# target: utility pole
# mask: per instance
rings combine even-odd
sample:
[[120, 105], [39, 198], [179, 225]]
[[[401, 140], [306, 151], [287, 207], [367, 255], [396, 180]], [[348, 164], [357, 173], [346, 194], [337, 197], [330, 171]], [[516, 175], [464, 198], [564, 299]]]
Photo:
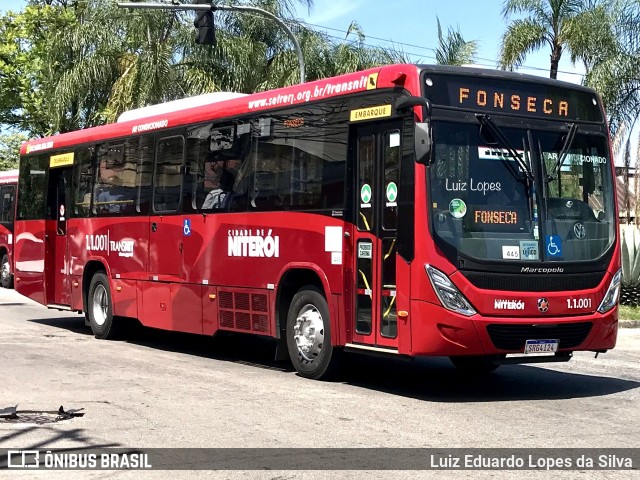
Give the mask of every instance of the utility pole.
[[273, 20], [281, 26], [292, 42], [296, 51], [300, 67], [300, 83], [305, 83], [305, 66], [301, 48], [295, 36], [289, 27], [279, 18], [273, 14], [260, 8], [248, 6], [234, 5], [216, 5], [212, 2], [211, 4], [189, 4], [191, 5], [176, 3], [169, 4], [161, 3], [148, 3], [144, 2], [128, 3], [117, 3], [119, 8], [138, 9], [150, 9], [183, 10], [206, 11], [214, 12], [217, 11], [234, 11], [255, 13], [264, 16]]

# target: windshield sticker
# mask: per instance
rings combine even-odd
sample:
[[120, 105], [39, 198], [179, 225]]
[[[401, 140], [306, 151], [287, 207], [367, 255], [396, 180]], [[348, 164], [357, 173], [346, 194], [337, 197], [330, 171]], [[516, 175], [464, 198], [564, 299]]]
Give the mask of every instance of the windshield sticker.
[[558, 257], [562, 256], [562, 246], [561, 237], [558, 235], [547, 235], [545, 238], [545, 246], [547, 254], [552, 257]]
[[364, 184], [361, 188], [361, 192], [360, 192], [362, 204], [361, 203], [361, 208], [369, 208], [371, 207], [370, 203], [372, 196], [372, 192], [371, 188], [369, 184]]
[[[607, 158], [595, 155], [584, 155], [580, 153], [570, 153], [566, 155], [563, 164], [563, 170], [566, 170], [569, 165], [575, 165], [580, 166], [586, 163], [590, 163], [596, 165], [601, 165], [607, 164]], [[558, 152], [544, 152], [543, 154], [546, 160], [558, 161]]]
[[450, 200], [452, 201], [449, 204], [449, 211], [452, 217], [459, 219], [465, 216], [467, 212], [467, 207], [465, 203], [462, 199], [456, 199], [458, 198]]
[[[514, 158], [512, 157], [507, 149], [496, 148], [492, 147], [482, 146], [478, 146], [478, 156], [480, 160], [501, 160], [514, 161]], [[524, 150], [514, 150], [521, 159], [524, 159]]]
[[391, 182], [387, 185], [386, 190], [386, 197], [387, 201], [386, 206], [389, 207], [393, 207], [397, 206], [396, 200], [397, 198], [398, 192], [398, 188], [395, 182]]
[[391, 133], [389, 136], [389, 147], [392, 148], [400, 146], [400, 133], [394, 132], [396, 133]]
[[517, 246], [504, 246], [503, 244], [502, 249], [502, 258], [508, 260], [519, 260], [520, 258], [520, 248]]
[[537, 241], [524, 240], [526, 241], [520, 241], [520, 254], [522, 260], [539, 260], [538, 245]]

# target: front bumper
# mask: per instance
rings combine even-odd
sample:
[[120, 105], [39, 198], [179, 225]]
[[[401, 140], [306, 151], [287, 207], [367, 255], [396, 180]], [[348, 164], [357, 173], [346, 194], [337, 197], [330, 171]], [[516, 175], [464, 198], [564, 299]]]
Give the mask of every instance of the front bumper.
[[411, 330], [411, 345], [402, 345], [399, 353], [411, 356], [442, 356], [520, 354], [524, 353], [524, 341], [530, 339], [560, 339], [558, 352], [581, 351], [604, 351], [614, 347], [617, 339], [618, 321], [617, 307], [603, 315], [598, 313], [567, 317], [488, 317], [477, 314], [471, 317], [466, 317], [452, 312], [439, 305], [419, 300], [412, 300], [408, 326]]

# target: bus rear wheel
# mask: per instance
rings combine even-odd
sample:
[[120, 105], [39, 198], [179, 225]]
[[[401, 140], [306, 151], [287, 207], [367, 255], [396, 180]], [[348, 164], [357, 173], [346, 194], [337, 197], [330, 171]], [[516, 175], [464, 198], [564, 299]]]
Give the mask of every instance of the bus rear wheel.
[[505, 357], [504, 355], [487, 355], [485, 356], [453, 356], [449, 358], [457, 369], [467, 374], [473, 374], [477, 375], [486, 374], [494, 371], [501, 365], [495, 361]]
[[287, 345], [290, 358], [298, 374], [304, 377], [312, 379], [327, 379], [335, 372], [338, 360], [338, 352], [333, 347], [331, 343], [329, 310], [327, 302], [324, 296], [315, 286], [305, 286], [294, 295], [289, 308], [287, 319], [286, 333]]
[[0, 263], [0, 283], [3, 288], [11, 288], [13, 285], [13, 277], [9, 260], [8, 256], [5, 252], [2, 256]]
[[114, 320], [110, 288], [108, 279], [105, 273], [99, 272], [92, 277], [87, 298], [87, 309], [86, 313], [90, 326], [95, 337], [99, 339], [115, 339], [118, 333]]

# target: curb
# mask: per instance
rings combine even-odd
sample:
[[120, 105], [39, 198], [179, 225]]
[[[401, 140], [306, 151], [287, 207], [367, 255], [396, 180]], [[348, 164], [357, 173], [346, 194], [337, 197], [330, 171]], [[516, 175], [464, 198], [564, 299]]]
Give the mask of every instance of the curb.
[[619, 328], [640, 328], [640, 320], [619, 320]]

